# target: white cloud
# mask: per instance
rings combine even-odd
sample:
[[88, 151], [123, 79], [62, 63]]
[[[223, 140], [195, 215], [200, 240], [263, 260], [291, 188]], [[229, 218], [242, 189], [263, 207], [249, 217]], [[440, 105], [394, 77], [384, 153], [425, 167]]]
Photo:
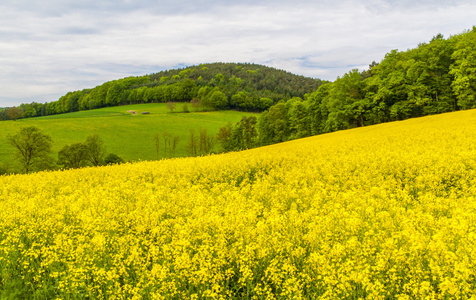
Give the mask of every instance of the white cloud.
[[49, 5], [26, 0], [2, 2], [0, 9], [0, 107], [34, 101], [41, 102], [52, 101], [69, 91], [93, 87], [106, 81], [133, 75], [141, 75], [175, 67], [210, 62], [254, 62], [317, 78], [332, 80], [353, 68], [362, 68], [374, 60], [379, 61], [392, 49], [407, 50], [439, 33], [448, 36], [472, 27], [476, 5], [468, 1], [393, 1], [389, 0], [357, 1], [271, 1], [267, 0], [225, 1], [112, 1], [48, 1]]

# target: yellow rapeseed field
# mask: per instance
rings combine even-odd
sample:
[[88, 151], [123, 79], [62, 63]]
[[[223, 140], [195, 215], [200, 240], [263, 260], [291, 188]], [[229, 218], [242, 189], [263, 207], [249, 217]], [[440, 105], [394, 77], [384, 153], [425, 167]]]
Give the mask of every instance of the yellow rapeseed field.
[[241, 152], [198, 158], [177, 159], [55, 172], [0, 177], [0, 297], [18, 299], [275, 299], [476, 299], [476, 109], [338, 132]]

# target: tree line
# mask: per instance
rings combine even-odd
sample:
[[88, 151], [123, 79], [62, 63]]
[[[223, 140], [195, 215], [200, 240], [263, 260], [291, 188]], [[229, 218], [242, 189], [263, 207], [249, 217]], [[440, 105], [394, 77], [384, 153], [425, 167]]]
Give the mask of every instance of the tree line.
[[[57, 153], [57, 159], [52, 156], [53, 139], [35, 126], [20, 127], [18, 132], [7, 135], [7, 142], [14, 147], [13, 157], [16, 165], [0, 165], [0, 174], [28, 173], [47, 170], [72, 169], [90, 166], [99, 166], [112, 164], [123, 163], [124, 159], [113, 153], [108, 154], [104, 143], [98, 134], [90, 134], [84, 142], [78, 142], [66, 145]], [[236, 125], [234, 131], [231, 123], [225, 127], [230, 127], [230, 133], [225, 135], [221, 132], [216, 136], [205, 128], [191, 129], [183, 147], [188, 156], [200, 156], [255, 147], [256, 138], [249, 136], [249, 129], [241, 128], [242, 124], [252, 123], [254, 127], [257, 122], [256, 116], [245, 117]], [[176, 151], [182, 141], [178, 135], [171, 134], [167, 129], [157, 133], [152, 137], [155, 147], [155, 155], [157, 160], [176, 157]], [[248, 131], [248, 136], [243, 133]], [[223, 146], [218, 149], [218, 145]]]
[[322, 85], [315, 92], [306, 94], [304, 98], [294, 97], [286, 101], [280, 101], [261, 114], [258, 126], [260, 145], [265, 145], [303, 137], [358, 127], [466, 109], [476, 108], [476, 26], [472, 29], [446, 39], [440, 34], [436, 36], [428, 43], [422, 43], [417, 48], [404, 51], [395, 50], [388, 53], [380, 63], [372, 63], [367, 71], [352, 70], [336, 80]]
[[[98, 134], [90, 134], [84, 142], [78, 142], [63, 146], [57, 154], [57, 158], [53, 157], [52, 149], [53, 139], [35, 126], [20, 127], [18, 132], [7, 135], [7, 141], [14, 149], [13, 156], [17, 166], [5, 165], [0, 165], [0, 174], [28, 173], [46, 170], [71, 169], [93, 166], [99, 166], [112, 164], [123, 163], [124, 159], [112, 153], [108, 153], [103, 141]], [[167, 130], [155, 133], [151, 139], [155, 146], [155, 156], [157, 160], [175, 157], [179, 145], [184, 149], [187, 156], [201, 156], [253, 148], [259, 146], [257, 126], [258, 120], [256, 116], [244, 117], [233, 126], [230, 122], [216, 133], [210, 133], [206, 128], [190, 129], [189, 135], [185, 141], [181, 141], [179, 136], [171, 133]]]
[[53, 141], [51, 137], [43, 132], [36, 126], [21, 127], [18, 133], [7, 135], [7, 142], [14, 147], [14, 158], [18, 166], [15, 170], [8, 166], [0, 166], [0, 174], [15, 173], [27, 173], [46, 170], [54, 170], [60, 168], [68, 169], [89, 166], [96, 166], [120, 163], [125, 161], [115, 154], [111, 153], [107, 154], [107, 151], [101, 138], [98, 134], [92, 134], [87, 137], [86, 141], [64, 146], [58, 153], [58, 157], [56, 160], [52, 155], [52, 149]]
[[355, 69], [338, 78], [333, 82], [324, 83], [314, 92], [280, 101], [261, 113], [257, 121], [246, 118], [234, 125], [230, 124], [221, 128], [216, 136], [224, 151], [232, 151], [262, 146], [334, 131], [454, 111], [476, 108], [476, 26], [471, 30], [445, 39], [440, 33], [427, 43], [421, 43], [417, 48], [404, 51], [394, 50], [388, 53], [380, 63], [373, 62], [367, 70], [360, 72]]
[[289, 99], [296, 96], [302, 97], [307, 93], [314, 91], [322, 84], [321, 80], [292, 74], [286, 71], [255, 64], [223, 63], [214, 63], [195, 66], [182, 69], [167, 70], [154, 74], [137, 77], [129, 77], [122, 79], [110, 81], [91, 89], [69, 92], [56, 101], [43, 103], [34, 102], [7, 109], [0, 109], [0, 120], [9, 120], [66, 113], [94, 109], [102, 107], [144, 103], [189, 102], [194, 102], [203, 110], [212, 110], [231, 109], [260, 112], [268, 108], [282, 99]]

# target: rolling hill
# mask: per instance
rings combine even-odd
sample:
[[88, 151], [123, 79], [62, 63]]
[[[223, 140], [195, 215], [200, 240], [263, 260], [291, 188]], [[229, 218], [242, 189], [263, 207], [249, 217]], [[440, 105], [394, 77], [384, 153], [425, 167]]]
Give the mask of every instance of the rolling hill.
[[[295, 97], [303, 97], [307, 93], [313, 92], [323, 83], [321, 80], [293, 74], [289, 72], [257, 64], [241, 63], [210, 63], [178, 69], [168, 70], [148, 75], [120, 79], [107, 82], [95, 87], [67, 93], [56, 101], [41, 103], [34, 102], [20, 105], [24, 118], [59, 114], [129, 104], [177, 102], [189, 102], [194, 99], [209, 110], [217, 110], [230, 109], [259, 112], [264, 110], [281, 100], [285, 100]], [[9, 120], [10, 118], [5, 109], [0, 110], [0, 120]]]

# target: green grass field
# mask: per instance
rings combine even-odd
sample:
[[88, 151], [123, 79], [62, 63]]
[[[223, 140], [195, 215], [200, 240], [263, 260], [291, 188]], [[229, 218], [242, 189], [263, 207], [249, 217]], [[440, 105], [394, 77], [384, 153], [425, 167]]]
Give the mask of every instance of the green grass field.
[[[85, 141], [88, 135], [98, 133], [103, 140], [108, 153], [114, 153], [126, 160], [134, 161], [143, 160], [156, 160], [154, 134], [167, 130], [170, 134], [179, 136], [180, 140], [176, 150], [176, 157], [188, 156], [185, 148], [191, 129], [206, 128], [211, 135], [216, 135], [218, 129], [228, 122], [235, 124], [244, 116], [252, 115], [252, 113], [229, 111], [196, 112], [182, 113], [180, 104], [177, 105], [176, 112], [171, 113], [164, 103], [155, 103], [113, 107], [51, 116], [0, 122], [0, 164], [5, 163], [11, 164], [14, 148], [6, 142], [7, 135], [16, 133], [23, 126], [36, 125], [45, 133], [51, 136], [53, 140], [53, 154], [56, 159], [59, 150], [66, 145]], [[136, 115], [127, 113], [128, 109], [136, 111]], [[141, 115], [145, 111], [151, 112], [147, 115]], [[165, 155], [161, 153], [161, 158]]]

